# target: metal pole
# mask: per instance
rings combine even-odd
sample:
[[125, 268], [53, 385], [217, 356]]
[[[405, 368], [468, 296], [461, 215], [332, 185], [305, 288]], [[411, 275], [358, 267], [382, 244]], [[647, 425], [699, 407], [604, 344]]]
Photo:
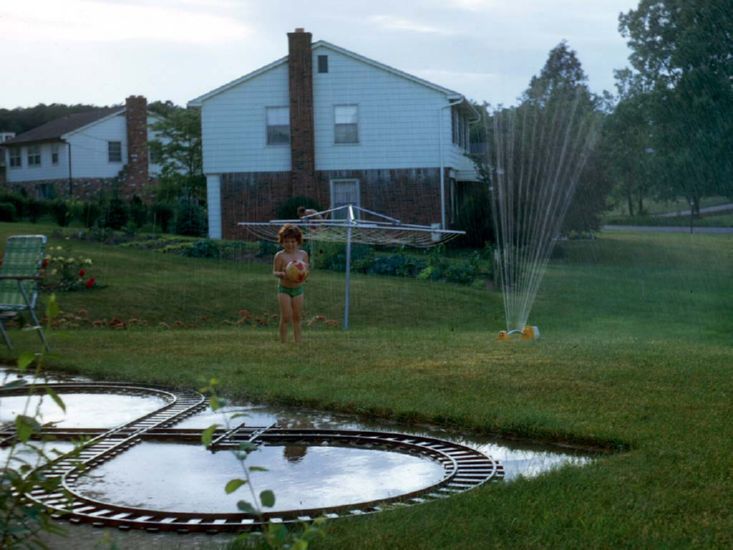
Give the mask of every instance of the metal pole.
[[349, 205], [348, 212], [348, 222], [346, 246], [345, 286], [344, 318], [343, 321], [343, 330], [349, 330], [349, 316], [350, 294], [350, 278], [351, 256], [352, 234], [352, 226], [354, 218], [353, 210], [351, 205]]

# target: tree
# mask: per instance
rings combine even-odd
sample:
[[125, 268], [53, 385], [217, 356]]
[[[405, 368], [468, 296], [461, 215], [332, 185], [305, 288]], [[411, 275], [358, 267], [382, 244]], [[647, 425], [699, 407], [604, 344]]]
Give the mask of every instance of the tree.
[[150, 143], [151, 154], [162, 167], [160, 181], [159, 199], [169, 201], [175, 201], [184, 195], [193, 197], [202, 204], [206, 201], [206, 183], [202, 165], [202, 149], [200, 115], [198, 110], [179, 108], [168, 102], [164, 103], [156, 102], [155, 112], [166, 114], [151, 126], [157, 138]]
[[634, 95], [645, 104], [649, 120], [651, 150], [654, 160], [656, 187], [662, 196], [684, 196], [691, 206], [691, 219], [699, 210], [700, 199], [704, 196], [721, 194], [733, 197], [733, 109], [733, 11], [728, 0], [691, 1], [687, 0], [641, 0], [637, 9], [621, 15], [619, 28], [632, 50], [630, 58], [632, 68], [629, 72], [640, 85]]

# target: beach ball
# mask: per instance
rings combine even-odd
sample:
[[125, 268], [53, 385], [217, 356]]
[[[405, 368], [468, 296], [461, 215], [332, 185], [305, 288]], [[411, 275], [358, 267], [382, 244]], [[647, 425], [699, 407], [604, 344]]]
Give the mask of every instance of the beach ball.
[[302, 261], [298, 260], [289, 262], [286, 267], [285, 272], [287, 279], [295, 283], [301, 283], [305, 281], [308, 276], [308, 269], [306, 264]]

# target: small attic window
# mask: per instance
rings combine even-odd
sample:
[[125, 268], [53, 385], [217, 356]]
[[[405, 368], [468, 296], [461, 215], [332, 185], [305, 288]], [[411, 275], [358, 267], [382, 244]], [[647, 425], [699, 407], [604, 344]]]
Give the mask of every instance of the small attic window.
[[318, 73], [328, 73], [328, 56], [326, 55], [319, 55], [318, 58]]

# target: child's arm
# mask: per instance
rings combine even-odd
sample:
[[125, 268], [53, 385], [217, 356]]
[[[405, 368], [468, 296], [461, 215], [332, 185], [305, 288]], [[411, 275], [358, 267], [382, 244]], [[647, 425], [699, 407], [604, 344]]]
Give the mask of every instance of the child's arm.
[[273, 265], [273, 275], [281, 279], [285, 277], [285, 273], [282, 269], [281, 255], [282, 251], [275, 254]]

